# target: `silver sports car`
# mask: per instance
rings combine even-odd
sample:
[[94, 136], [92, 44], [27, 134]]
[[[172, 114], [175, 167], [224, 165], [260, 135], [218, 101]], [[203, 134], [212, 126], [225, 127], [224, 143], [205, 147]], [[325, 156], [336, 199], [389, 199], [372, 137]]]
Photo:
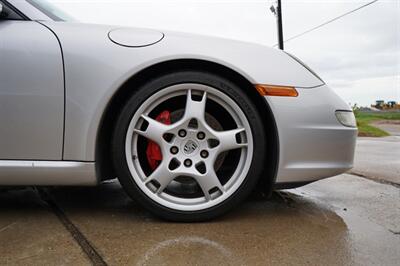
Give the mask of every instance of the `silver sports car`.
[[296, 57], [282, 51], [256, 44], [211, 37], [148, 29], [83, 24], [72, 21], [66, 14], [42, 0], [0, 0], [0, 185], [71, 186], [95, 186], [105, 180], [117, 178], [127, 193], [151, 212], [165, 219], [180, 221], [199, 221], [213, 218], [224, 213], [236, 205], [258, 187], [268, 192], [274, 189], [294, 187], [345, 172], [352, 167], [357, 130], [353, 111], [318, 76]]

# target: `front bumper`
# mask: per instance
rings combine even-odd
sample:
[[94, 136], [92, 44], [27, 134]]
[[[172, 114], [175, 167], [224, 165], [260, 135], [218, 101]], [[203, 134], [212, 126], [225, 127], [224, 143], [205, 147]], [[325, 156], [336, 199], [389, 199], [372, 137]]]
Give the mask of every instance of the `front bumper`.
[[279, 163], [276, 180], [276, 184], [291, 183], [305, 183], [340, 174], [352, 168], [357, 134], [357, 128], [345, 127], [338, 121], [335, 115], [335, 110], [350, 110], [349, 106], [327, 86], [325, 85], [319, 87], [306, 89], [296, 88], [299, 93], [299, 97], [280, 97], [266, 96], [265, 98], [272, 110], [274, 115], [277, 127], [279, 139]]

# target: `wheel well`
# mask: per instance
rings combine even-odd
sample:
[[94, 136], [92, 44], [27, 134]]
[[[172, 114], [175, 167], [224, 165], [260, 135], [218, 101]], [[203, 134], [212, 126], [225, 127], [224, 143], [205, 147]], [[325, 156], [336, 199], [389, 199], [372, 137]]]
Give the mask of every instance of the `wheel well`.
[[279, 157], [279, 140], [274, 117], [272, 112], [269, 106], [256, 91], [251, 83], [241, 75], [231, 69], [217, 63], [201, 60], [184, 59], [168, 61], [151, 66], [137, 73], [130, 78], [119, 88], [110, 101], [103, 115], [98, 132], [96, 143], [96, 171], [101, 181], [116, 177], [111, 158], [111, 140], [116, 120], [122, 108], [134, 89], [151, 79], [167, 73], [186, 70], [205, 71], [220, 75], [238, 85], [251, 99], [262, 117], [267, 139], [267, 157], [265, 160], [265, 172], [260, 180], [262, 189], [269, 194], [275, 182]]

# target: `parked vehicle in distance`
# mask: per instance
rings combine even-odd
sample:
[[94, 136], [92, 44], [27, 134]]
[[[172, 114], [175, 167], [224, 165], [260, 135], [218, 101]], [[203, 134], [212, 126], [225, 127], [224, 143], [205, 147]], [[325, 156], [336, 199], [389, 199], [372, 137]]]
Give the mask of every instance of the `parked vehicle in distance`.
[[257, 184], [267, 191], [279, 188], [291, 188], [345, 172], [352, 167], [357, 128], [352, 110], [312, 71], [297, 58], [282, 51], [256, 44], [211, 37], [156, 30], [84, 24], [71, 21], [63, 12], [41, 0], [1, 0], [0, 37], [0, 185], [24, 185], [47, 186], [68, 185], [95, 186], [108, 179], [118, 178], [126, 192], [150, 211], [165, 219], [177, 221], [200, 221], [213, 218], [231, 209], [251, 193]]

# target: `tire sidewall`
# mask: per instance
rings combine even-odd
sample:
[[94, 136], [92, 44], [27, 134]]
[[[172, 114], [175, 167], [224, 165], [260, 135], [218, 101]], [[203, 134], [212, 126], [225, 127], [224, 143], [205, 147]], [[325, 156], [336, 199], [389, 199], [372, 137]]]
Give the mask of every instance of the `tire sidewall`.
[[[262, 172], [265, 155], [265, 136], [261, 117], [245, 92], [234, 83], [226, 79], [211, 73], [194, 71], [182, 71], [182, 72], [166, 74], [158, 77], [147, 82], [138, 87], [133, 93], [123, 108], [118, 118], [112, 140], [112, 156], [115, 170], [119, 180], [123, 187], [130, 197], [137, 201], [151, 212], [165, 219], [173, 221], [202, 221], [211, 219], [226, 212], [239, 203], [252, 191], [258, 180]], [[167, 87], [182, 83], [197, 83], [210, 86], [226, 94], [237, 103], [244, 113], [251, 127], [253, 138], [253, 152], [252, 161], [248, 172], [244, 180], [240, 186], [229, 198], [215, 206], [203, 210], [193, 211], [181, 211], [168, 208], [159, 204], [148, 197], [137, 185], [129, 169], [126, 159], [125, 148], [126, 134], [132, 118], [139, 107], [153, 94]]]

